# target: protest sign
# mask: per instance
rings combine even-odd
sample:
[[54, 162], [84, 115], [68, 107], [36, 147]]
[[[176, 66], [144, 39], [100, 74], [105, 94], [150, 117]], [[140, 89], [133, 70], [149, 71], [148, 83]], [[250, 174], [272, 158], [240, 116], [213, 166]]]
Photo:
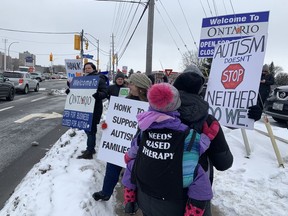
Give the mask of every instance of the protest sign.
[[216, 45], [211, 69], [209, 79], [205, 96], [205, 100], [209, 103], [209, 113], [211, 114], [223, 125], [231, 127], [253, 129], [254, 124], [254, 120], [248, 118], [247, 113], [248, 107], [257, 104], [257, 99], [263, 62], [264, 60], [267, 37], [267, 33], [263, 35], [255, 36], [227, 42]]
[[267, 34], [269, 14], [269, 10], [264, 12], [257, 12], [238, 14], [234, 14], [215, 17], [205, 18], [202, 21], [202, 26], [199, 46], [198, 57], [201, 58], [212, 58], [214, 54], [214, 47], [219, 43], [223, 43], [234, 40], [247, 37], [252, 36]]
[[94, 109], [95, 101], [94, 97], [92, 95], [97, 92], [99, 81], [99, 76], [82, 76], [80, 77], [74, 77], [70, 85], [70, 92], [67, 96], [65, 104], [65, 107], [63, 115], [62, 124], [64, 126], [81, 129], [88, 131], [91, 131], [93, 114]]
[[129, 149], [131, 145], [132, 140], [137, 131], [138, 123], [136, 117], [137, 114], [148, 110], [149, 104], [146, 102], [128, 99], [119, 97], [111, 96], [106, 116], [106, 122], [108, 127], [103, 131], [99, 148], [97, 158], [104, 161], [114, 164], [119, 166], [126, 167], [124, 160], [124, 155]]
[[76, 77], [83, 76], [82, 65], [82, 59], [65, 59], [65, 66], [67, 75], [67, 79], [70, 83], [74, 77]]

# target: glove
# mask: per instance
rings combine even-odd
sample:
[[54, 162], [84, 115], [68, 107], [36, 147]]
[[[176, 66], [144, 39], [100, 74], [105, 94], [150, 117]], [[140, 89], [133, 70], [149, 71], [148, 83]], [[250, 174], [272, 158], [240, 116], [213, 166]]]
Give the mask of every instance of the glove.
[[186, 206], [184, 216], [203, 216], [205, 211], [205, 206], [208, 201], [200, 201], [192, 199], [189, 198], [186, 204]]
[[262, 114], [262, 110], [260, 106], [259, 105], [256, 105], [248, 107], [248, 118], [253, 119], [255, 120], [253, 121], [257, 121], [261, 118]]
[[208, 126], [207, 122], [204, 122], [203, 127], [203, 133], [207, 135], [211, 141], [212, 140], [215, 138], [219, 131], [220, 127], [219, 123], [218, 122], [214, 120], [211, 124], [212, 125]]
[[65, 91], [66, 94], [68, 95], [70, 93], [70, 89], [68, 87]]
[[95, 100], [99, 99], [99, 92], [97, 92], [92, 95]]
[[127, 152], [126, 152], [124, 156], [124, 160], [127, 165], [129, 161], [132, 160], [129, 156]]
[[106, 122], [103, 122], [101, 125], [102, 130], [103, 129], [106, 129], [108, 126]]

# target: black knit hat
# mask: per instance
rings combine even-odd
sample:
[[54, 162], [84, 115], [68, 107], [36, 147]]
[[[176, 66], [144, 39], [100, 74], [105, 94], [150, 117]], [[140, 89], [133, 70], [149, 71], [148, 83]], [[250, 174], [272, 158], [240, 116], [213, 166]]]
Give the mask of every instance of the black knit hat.
[[205, 79], [202, 73], [198, 68], [198, 67], [194, 65], [190, 65], [177, 77], [173, 85], [176, 89], [184, 91], [189, 93], [198, 94], [201, 92], [204, 82], [205, 84]]
[[115, 76], [115, 82], [118, 78], [122, 78], [125, 79], [125, 75], [121, 72], [117, 72], [117, 74]]

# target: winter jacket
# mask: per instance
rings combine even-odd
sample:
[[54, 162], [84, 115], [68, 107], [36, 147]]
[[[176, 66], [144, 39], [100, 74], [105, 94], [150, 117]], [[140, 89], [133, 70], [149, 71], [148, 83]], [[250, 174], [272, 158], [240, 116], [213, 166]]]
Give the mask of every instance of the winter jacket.
[[[272, 74], [263, 74], [262, 72], [261, 80], [264, 80], [265, 78], [265, 83], [260, 83], [259, 90], [259, 96], [261, 96], [261, 100], [259, 100], [264, 104], [267, 98], [268, 97], [271, 90], [271, 85], [275, 84], [274, 83], [274, 78]], [[260, 103], [261, 105], [261, 102]]]
[[99, 76], [99, 81], [98, 88], [96, 93], [93, 97], [95, 98], [95, 103], [94, 107], [92, 123], [92, 127], [91, 131], [94, 131], [96, 128], [100, 121], [103, 110], [103, 105], [102, 100], [108, 97], [108, 91], [106, 83], [107, 77], [104, 75], [95, 71], [86, 75], [89, 76]]
[[[167, 199], [174, 200], [180, 200], [187, 196], [194, 199], [201, 200], [210, 200], [212, 197], [212, 190], [208, 175], [203, 171], [202, 167], [198, 165], [199, 156], [209, 147], [210, 141], [208, 137], [204, 134], [201, 134], [201, 139], [198, 140], [198, 151], [193, 154], [193, 160], [185, 161], [193, 164], [184, 163], [189, 167], [188, 173], [192, 173], [195, 177], [191, 184], [188, 186], [188, 190], [183, 188], [183, 184], [178, 183], [182, 181], [185, 168], [183, 166], [183, 171], [178, 167], [182, 167], [183, 159], [183, 152], [189, 144], [191, 139], [193, 130], [189, 131], [187, 126], [181, 123], [178, 112], [161, 113], [149, 108], [148, 112], [142, 113], [136, 116], [139, 122], [139, 127], [141, 130], [141, 139], [138, 139], [139, 134], [133, 139], [130, 150], [127, 153], [130, 158], [135, 158], [138, 152], [138, 155], [135, 164], [134, 175], [139, 186], [143, 192], [153, 197], [156, 197], [163, 200]], [[150, 150], [145, 145], [146, 142], [154, 142], [147, 138], [147, 133], [169, 133], [173, 134], [173, 132], [181, 132], [176, 135], [176, 140], [171, 140], [172, 144], [168, 152], [174, 151], [173, 160], [162, 160], [162, 158], [155, 161], [155, 158], [160, 157], [162, 152], [168, 155], [167, 151], [159, 149], [157, 153], [157, 148]], [[131, 189], [135, 189], [135, 186], [131, 182], [131, 174], [133, 163], [128, 163], [127, 168], [123, 177], [122, 182], [125, 186]], [[152, 159], [144, 156], [151, 153], [150, 157], [155, 157]]]
[[[218, 122], [212, 115], [208, 114], [209, 105], [201, 96], [194, 94], [188, 93], [183, 91], [179, 91], [181, 100], [181, 106], [178, 110], [180, 114], [180, 118], [183, 123], [187, 124], [190, 128], [194, 128], [196, 130], [200, 133], [203, 131], [203, 125], [206, 121], [209, 127], [212, 124], [219, 124]], [[224, 135], [223, 130], [219, 126], [219, 130], [216, 135], [212, 139], [209, 147], [205, 153], [200, 157], [199, 163], [205, 172], [209, 172], [210, 180], [212, 185], [213, 179], [213, 166], [218, 170], [223, 171], [228, 169], [232, 166], [233, 160], [233, 156], [230, 150]]]
[[109, 100], [111, 96], [116, 96], [118, 97], [120, 89], [125, 86], [123, 85], [125, 84], [121, 85], [113, 84], [114, 85], [110, 85], [108, 88], [108, 98]]

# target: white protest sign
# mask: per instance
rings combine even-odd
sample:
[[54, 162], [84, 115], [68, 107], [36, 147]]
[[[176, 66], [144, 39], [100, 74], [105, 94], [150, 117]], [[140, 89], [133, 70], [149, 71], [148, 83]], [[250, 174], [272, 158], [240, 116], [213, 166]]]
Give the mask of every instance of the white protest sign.
[[252, 36], [267, 34], [269, 15], [269, 11], [262, 12], [255, 12], [239, 14], [235, 14], [213, 17], [205, 18], [202, 20], [202, 24], [198, 55], [199, 58], [212, 58], [214, 54], [214, 48], [218, 43], [222, 43], [247, 37]]
[[82, 65], [82, 59], [65, 59], [65, 65], [68, 81], [71, 82], [74, 77], [76, 77], [83, 76]]
[[62, 124], [64, 126], [76, 128], [85, 130], [90, 132], [92, 125], [93, 114], [94, 108], [95, 100], [92, 95], [97, 92], [99, 81], [99, 76], [84, 76], [79, 77], [74, 77], [70, 85], [70, 91], [66, 98], [65, 107], [63, 115]]
[[254, 124], [254, 120], [248, 118], [247, 113], [249, 106], [256, 105], [262, 69], [265, 53], [267, 34], [258, 36], [250, 37], [224, 43], [218, 44], [215, 48], [213, 60], [206, 92], [205, 99], [209, 104], [209, 113], [211, 114], [223, 125], [231, 127], [253, 129]]
[[136, 117], [137, 114], [148, 110], [149, 104], [146, 102], [128, 99], [119, 97], [111, 96], [106, 116], [106, 122], [108, 126], [107, 128], [103, 130], [100, 144], [97, 157], [99, 159], [119, 166], [126, 167], [124, 160], [124, 155], [129, 149], [131, 145], [132, 140], [137, 131], [138, 123]]

